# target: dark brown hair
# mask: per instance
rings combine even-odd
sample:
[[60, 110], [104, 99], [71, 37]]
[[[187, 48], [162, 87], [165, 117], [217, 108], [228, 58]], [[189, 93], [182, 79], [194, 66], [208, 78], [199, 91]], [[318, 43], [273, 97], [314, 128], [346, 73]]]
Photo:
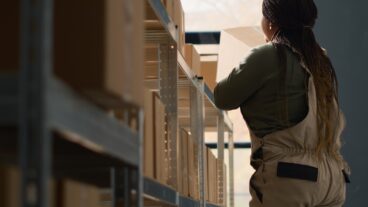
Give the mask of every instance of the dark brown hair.
[[338, 106], [338, 82], [334, 68], [330, 60], [325, 52], [317, 42], [313, 30], [318, 14], [317, 8], [313, 0], [263, 0], [262, 10], [264, 17], [274, 25], [277, 25], [279, 29], [274, 36], [272, 41], [278, 51], [281, 66], [285, 74], [282, 79], [285, 85], [286, 69], [286, 47], [289, 47], [298, 54], [299, 60], [303, 62], [312, 73], [317, 95], [317, 122], [319, 140], [317, 146], [317, 153], [320, 159], [321, 151], [326, 151], [336, 157], [336, 147], [334, 141], [334, 125], [333, 127], [330, 120], [331, 112], [330, 110], [333, 106], [334, 98]]

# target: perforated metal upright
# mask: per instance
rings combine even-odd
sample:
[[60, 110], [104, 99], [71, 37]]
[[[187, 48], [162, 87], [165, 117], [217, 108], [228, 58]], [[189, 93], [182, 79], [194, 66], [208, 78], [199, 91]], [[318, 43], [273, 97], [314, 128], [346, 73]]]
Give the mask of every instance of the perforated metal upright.
[[159, 79], [160, 97], [165, 106], [167, 116], [168, 134], [168, 154], [169, 170], [168, 174], [169, 174], [168, 184], [177, 189], [177, 143], [178, 123], [177, 92], [178, 75], [177, 68], [177, 47], [175, 43], [169, 40], [166, 44], [160, 44], [159, 51], [160, 56], [159, 73]]
[[228, 138], [228, 142], [229, 146], [228, 145], [229, 151], [229, 205], [230, 207], [234, 207], [234, 147], [233, 132], [231, 131], [230, 130]]
[[204, 122], [205, 118], [204, 109], [204, 83], [202, 78], [195, 77], [198, 87], [192, 86], [190, 88], [190, 123], [191, 133], [193, 138], [196, 143], [196, 149], [194, 149], [195, 155], [195, 160], [198, 160], [197, 167], [199, 177], [197, 178], [199, 186], [199, 191], [200, 207], [206, 207], [205, 193], [205, 189], [206, 181], [204, 172], [204, 168], [206, 164], [204, 157]]
[[[224, 144], [225, 128], [225, 124], [222, 110], [221, 112], [219, 112], [217, 124], [218, 134], [218, 148], [217, 146], [218, 154], [218, 158], [217, 162], [218, 162], [217, 166], [221, 166], [224, 162]], [[219, 179], [218, 187], [219, 203], [226, 205], [224, 202], [224, 193], [226, 193], [226, 186], [224, 186], [225, 183], [223, 182], [224, 178], [224, 168], [222, 167], [218, 167], [218, 181]]]

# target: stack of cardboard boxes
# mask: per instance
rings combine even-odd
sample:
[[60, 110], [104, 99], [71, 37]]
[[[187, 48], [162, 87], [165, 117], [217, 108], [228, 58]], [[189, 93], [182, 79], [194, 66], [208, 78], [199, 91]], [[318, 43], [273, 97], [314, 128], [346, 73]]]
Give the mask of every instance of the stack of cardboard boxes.
[[107, 1], [93, 0], [82, 0], [78, 1], [68, 0], [55, 0], [54, 7], [54, 71], [56, 75], [75, 88], [82, 91], [86, 95], [103, 103], [111, 98], [123, 99], [143, 107], [143, 59], [144, 27], [143, 23], [144, 15], [144, 0], [133, 1], [121, 0], [111, 0]]
[[185, 50], [184, 57], [188, 65], [193, 71], [196, 75], [204, 77], [204, 81], [212, 91], [215, 87], [217, 83], [216, 81], [217, 69], [217, 56], [201, 56], [198, 52], [194, 44], [186, 44], [185, 46]]
[[[111, 99], [119, 101], [123, 99], [139, 106], [143, 106], [143, 62], [144, 26], [144, 0], [129, 1], [125, 0], [111, 0], [107, 1], [95, 0], [55, 0], [53, 8], [53, 33], [52, 46], [53, 73], [59, 78], [83, 94], [103, 105], [107, 105]], [[0, 71], [17, 72], [20, 68], [20, 0], [4, 1], [0, 14], [0, 22], [7, 29], [2, 32], [0, 40], [2, 47], [0, 51], [2, 58], [0, 65]]]
[[20, 191], [20, 175], [19, 170], [12, 166], [0, 166], [0, 206], [12, 207], [16, 207], [20, 206], [20, 201], [19, 197]]
[[[168, 151], [167, 122], [165, 108], [157, 93], [144, 88], [143, 78], [157, 77], [159, 58], [157, 45], [144, 45], [144, 30], [152, 30], [163, 29], [157, 23], [157, 18], [146, 0], [111, 0], [107, 1], [95, 0], [54, 0], [53, 30], [53, 74], [80, 93], [107, 108], [111, 100], [117, 101], [124, 100], [144, 108], [145, 116], [144, 127], [144, 176], [157, 180], [163, 184], [168, 184], [169, 176]], [[204, 77], [205, 82], [213, 89], [215, 85], [216, 76], [217, 60], [202, 60], [194, 46], [185, 44], [184, 12], [180, 0], [162, 0], [164, 5], [178, 32], [178, 49], [196, 74]], [[0, 54], [3, 58], [0, 64], [0, 72], [7, 71], [17, 72], [20, 68], [19, 34], [20, 22], [20, 0], [5, 1], [0, 14], [0, 21], [7, 29], [2, 33]], [[184, 130], [180, 130], [178, 169], [178, 191], [183, 195], [199, 199], [197, 144], [192, 136]], [[56, 181], [51, 187], [50, 193], [56, 197], [50, 201], [57, 201], [58, 207], [75, 206], [83, 206], [96, 207], [100, 205], [97, 187], [68, 180]], [[0, 168], [0, 206], [14, 207], [19, 205], [18, 193], [19, 179], [19, 173], [16, 168]], [[205, 154], [206, 164], [205, 169], [207, 200], [216, 204], [217, 179], [216, 159], [210, 150], [206, 150]]]
[[[157, 93], [149, 89], [145, 89], [144, 96], [145, 126], [144, 149], [144, 172], [145, 176], [154, 179], [164, 185], [171, 185], [168, 183], [169, 177], [169, 164], [168, 160], [169, 142], [167, 135], [167, 122], [165, 112], [165, 106], [161, 101]], [[180, 0], [160, 0], [166, 9], [169, 17], [174, 23], [178, 33], [178, 48], [181, 53], [184, 54], [185, 35], [184, 30], [184, 13], [181, 2]], [[144, 46], [145, 51], [144, 64], [144, 78], [147, 80], [152, 79], [156, 80], [159, 76], [158, 74], [160, 61], [159, 44], [147, 43]], [[145, 14], [144, 25], [146, 32], [152, 31], [163, 30], [164, 29], [148, 1], [145, 1]], [[179, 186], [182, 181], [178, 178]], [[189, 188], [185, 191], [189, 192]]]
[[144, 174], [148, 177], [156, 180], [163, 184], [168, 184], [169, 175], [168, 150], [167, 122], [165, 108], [164, 104], [161, 101], [157, 93], [150, 90], [146, 89], [144, 95], [145, 93], [145, 100], [144, 109], [145, 113], [144, 148]]
[[[216, 85], [217, 65], [217, 56], [207, 57], [201, 57], [194, 45], [190, 44], [185, 44], [185, 17], [182, 5], [180, 0], [161, 0], [167, 11], [169, 16], [174, 23], [178, 32], [178, 48], [179, 52], [183, 55], [187, 63], [196, 75], [203, 77], [205, 82], [212, 91]], [[145, 50], [146, 57], [151, 61], [145, 65], [145, 77], [157, 77], [157, 71], [159, 58], [157, 53], [158, 49], [151, 45], [146, 45]], [[151, 7], [147, 2], [146, 7], [145, 30], [163, 30], [164, 28], [160, 24], [157, 17]]]
[[[184, 55], [185, 45], [185, 20], [184, 11], [180, 0], [161, 0], [161, 1], [165, 7], [168, 14], [171, 19], [175, 25], [178, 35], [177, 39], [178, 47], [179, 51]], [[145, 25], [145, 29], [148, 30], [162, 30], [164, 29], [160, 22], [159, 21], [152, 8], [146, 0], [146, 7]]]
[[216, 158], [213, 154], [211, 150], [207, 148], [207, 174], [208, 198], [207, 198], [209, 202], [213, 203], [217, 203], [218, 182], [217, 175], [217, 162]]
[[[101, 196], [99, 188], [95, 186], [89, 184], [83, 183], [68, 179], [63, 179], [61, 180], [51, 180], [49, 184], [49, 194], [50, 196], [48, 200], [50, 207], [70, 207], [74, 206], [83, 207], [102, 207]], [[20, 174], [19, 169], [13, 166], [7, 166], [3, 165], [5, 166], [0, 166], [0, 206], [9, 207], [19, 207], [21, 202], [20, 195]]]
[[[206, 181], [207, 185], [207, 189], [206, 200], [211, 203], [221, 205], [225, 205], [226, 203], [226, 195], [225, 195], [227, 191], [225, 190], [227, 185], [226, 182], [227, 177], [226, 170], [226, 166], [224, 162], [217, 159], [209, 148], [206, 148], [207, 155], [206, 158], [207, 163], [206, 170], [207, 175], [206, 173], [207, 178]], [[223, 177], [220, 177], [220, 176], [219, 172], [222, 167], [223, 173], [224, 171]]]
[[[195, 199], [199, 199], [199, 177], [197, 152], [198, 148], [197, 143], [191, 135], [185, 130], [181, 128], [180, 132], [178, 153], [179, 155], [179, 161], [178, 165], [180, 170], [178, 172], [178, 190], [180, 194]], [[226, 169], [225, 164], [219, 161], [212, 152], [209, 148], [205, 147], [204, 152], [204, 160], [205, 164], [204, 168], [205, 186], [205, 197], [206, 201], [215, 204], [223, 205], [223, 204], [226, 199], [223, 192], [221, 192], [219, 187], [222, 183], [226, 185], [226, 171], [223, 178], [220, 178], [218, 172], [220, 168]]]

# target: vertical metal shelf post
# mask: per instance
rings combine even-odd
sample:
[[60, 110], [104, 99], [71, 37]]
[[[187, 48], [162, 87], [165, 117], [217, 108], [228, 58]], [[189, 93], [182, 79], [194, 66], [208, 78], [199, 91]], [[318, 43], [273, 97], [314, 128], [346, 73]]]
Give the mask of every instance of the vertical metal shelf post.
[[168, 171], [169, 175], [168, 184], [176, 189], [178, 184], [177, 179], [177, 145], [178, 123], [178, 109], [177, 86], [178, 80], [177, 49], [176, 42], [169, 41], [165, 44], [160, 44], [159, 51], [160, 55], [160, 59], [159, 76], [160, 97], [165, 106], [166, 111], [167, 115], [168, 135], [168, 147], [169, 167]]
[[139, 207], [143, 207], [144, 203], [143, 201], [144, 181], [144, 156], [144, 150], [143, 146], [144, 136], [144, 113], [143, 109], [140, 109], [138, 113], [138, 123], [139, 143], [139, 160], [138, 173], [138, 177], [137, 196], [138, 202], [137, 206]]
[[[223, 165], [224, 161], [224, 138], [225, 124], [224, 120], [223, 113], [219, 113], [218, 118], [218, 124], [217, 122], [218, 128], [218, 148], [217, 146], [218, 152], [218, 166], [221, 165]], [[218, 181], [219, 179], [218, 187], [219, 203], [226, 205], [224, 202], [224, 193], [226, 193], [226, 187], [225, 189], [223, 180], [224, 176], [223, 167], [219, 167], [218, 170]]]
[[21, 2], [21, 63], [19, 85], [20, 100], [19, 109], [19, 152], [20, 164], [22, 172], [21, 189], [22, 200], [21, 205], [24, 207], [44, 207], [48, 206], [49, 193], [48, 186], [51, 172], [51, 135], [48, 124], [47, 97], [46, 92], [50, 78], [52, 63], [52, 0], [41, 0], [37, 1], [23, 0]]
[[198, 161], [197, 166], [198, 164], [198, 171], [199, 175], [198, 179], [199, 183], [199, 191], [200, 207], [206, 207], [205, 192], [205, 187], [206, 183], [204, 171], [204, 167], [206, 164], [204, 157], [204, 115], [204, 97], [203, 93], [204, 89], [204, 85], [203, 78], [196, 78], [199, 86], [199, 90], [195, 86], [191, 86], [190, 91], [190, 120], [191, 132], [192, 136], [196, 142], [197, 149], [194, 149], [197, 156], [195, 156]]
[[229, 147], [229, 205], [230, 207], [234, 207], [234, 146], [233, 135], [233, 131], [229, 132], [228, 142], [229, 144], [228, 149]]

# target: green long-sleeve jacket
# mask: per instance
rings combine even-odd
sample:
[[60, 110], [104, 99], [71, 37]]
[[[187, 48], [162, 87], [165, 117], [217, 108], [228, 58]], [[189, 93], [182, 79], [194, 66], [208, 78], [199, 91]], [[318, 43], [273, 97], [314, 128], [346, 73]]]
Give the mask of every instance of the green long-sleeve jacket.
[[[251, 129], [258, 137], [262, 137], [268, 133], [289, 127], [301, 121], [307, 114], [308, 110], [307, 87], [308, 73], [301, 67], [296, 54], [286, 47], [286, 83], [286, 91], [280, 87], [280, 79], [284, 73], [283, 73], [279, 63], [278, 51], [272, 43], [268, 43], [252, 50], [250, 55], [246, 56], [238, 66], [233, 69], [229, 76], [218, 83], [214, 90], [215, 103], [218, 108], [225, 110], [232, 110], [240, 107], [242, 115]], [[285, 117], [285, 112], [287, 108], [288, 118]], [[285, 103], [285, 94], [287, 98], [287, 106]]]

